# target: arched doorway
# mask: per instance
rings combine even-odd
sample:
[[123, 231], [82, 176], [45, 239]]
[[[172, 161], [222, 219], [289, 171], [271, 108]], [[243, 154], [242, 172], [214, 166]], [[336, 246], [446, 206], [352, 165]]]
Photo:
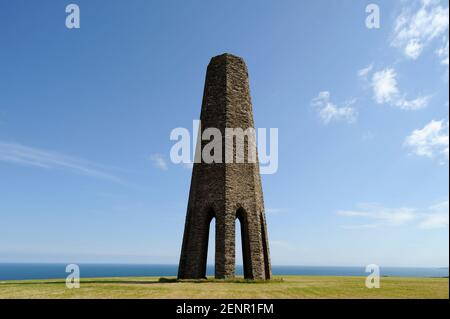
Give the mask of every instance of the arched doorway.
[[253, 279], [252, 268], [250, 254], [249, 237], [248, 230], [247, 213], [243, 208], [239, 208], [236, 213], [236, 218], [239, 222], [240, 226], [241, 236], [242, 258], [244, 278]]
[[[202, 250], [202, 256], [201, 263], [202, 269], [201, 271], [202, 277], [206, 278], [207, 271], [208, 251], [210, 232], [210, 228], [212, 220], [215, 218], [215, 213], [214, 208], [211, 207], [207, 208], [207, 213], [203, 216], [205, 216], [204, 223], [204, 228], [202, 241], [203, 245]], [[216, 245], [212, 245], [213, 250], [215, 246]]]

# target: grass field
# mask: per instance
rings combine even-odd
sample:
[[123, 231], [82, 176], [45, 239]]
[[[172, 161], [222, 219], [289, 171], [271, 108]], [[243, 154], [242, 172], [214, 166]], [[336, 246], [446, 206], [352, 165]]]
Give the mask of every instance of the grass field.
[[448, 278], [409, 278], [389, 277], [381, 278], [381, 287], [377, 289], [369, 289], [365, 287], [365, 277], [288, 276], [282, 276], [268, 282], [248, 282], [241, 279], [236, 279], [232, 281], [206, 280], [178, 282], [173, 278], [144, 277], [96, 278], [82, 279], [80, 289], [67, 289], [63, 280], [0, 281], [0, 298], [143, 298], [283, 298], [445, 298], [449, 299], [449, 283]]

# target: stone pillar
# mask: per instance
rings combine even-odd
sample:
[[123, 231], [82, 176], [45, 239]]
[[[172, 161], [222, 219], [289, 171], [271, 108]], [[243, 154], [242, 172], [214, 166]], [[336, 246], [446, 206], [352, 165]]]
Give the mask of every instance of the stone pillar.
[[[235, 223], [238, 218], [241, 225], [238, 235], [242, 235], [244, 268], [244, 277], [252, 279], [270, 279], [271, 273], [267, 228], [265, 220], [263, 199], [258, 160], [251, 162], [246, 155], [243, 163], [225, 163], [225, 128], [240, 128], [244, 130], [254, 127], [247, 68], [244, 61], [240, 58], [228, 53], [212, 58], [207, 70], [201, 114], [201, 133], [208, 128], [218, 128], [222, 134], [222, 163], [206, 163], [202, 161], [194, 164], [178, 275], [180, 279], [204, 278], [206, 270], [206, 259], [209, 229], [212, 218], [216, 219], [215, 278], [230, 278], [235, 276]], [[247, 153], [251, 140], [245, 142], [245, 154]], [[201, 150], [210, 141], [200, 141]], [[232, 151], [236, 153], [235, 144]]]

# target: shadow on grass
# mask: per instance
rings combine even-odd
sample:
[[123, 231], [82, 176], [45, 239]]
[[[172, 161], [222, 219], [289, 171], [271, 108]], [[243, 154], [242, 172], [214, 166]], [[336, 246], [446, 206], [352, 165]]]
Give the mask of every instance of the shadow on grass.
[[[175, 279], [176, 282], [198, 283], [227, 283], [248, 284], [266, 284], [279, 283], [283, 282], [283, 278], [279, 278], [268, 280], [256, 280], [252, 279], [236, 278], [219, 279], [211, 278], [205, 278], [203, 279]], [[160, 278], [160, 280], [164, 279], [165, 278]]]

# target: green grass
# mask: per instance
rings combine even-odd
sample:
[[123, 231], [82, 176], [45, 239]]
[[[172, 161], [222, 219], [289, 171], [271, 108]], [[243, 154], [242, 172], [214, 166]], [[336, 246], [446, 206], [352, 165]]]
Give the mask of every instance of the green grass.
[[0, 299], [7, 298], [222, 298], [226, 299], [239, 298], [444, 298], [449, 299], [449, 278], [413, 278], [385, 277], [381, 278], [381, 287], [377, 289], [369, 289], [365, 287], [365, 277], [291, 276], [276, 276], [272, 281], [248, 281], [238, 278], [231, 280], [188, 280], [178, 281], [174, 278], [142, 277], [98, 278], [86, 278], [81, 280], [81, 287], [77, 289], [66, 289], [65, 280], [48, 280], [6, 281], [0, 282]]

